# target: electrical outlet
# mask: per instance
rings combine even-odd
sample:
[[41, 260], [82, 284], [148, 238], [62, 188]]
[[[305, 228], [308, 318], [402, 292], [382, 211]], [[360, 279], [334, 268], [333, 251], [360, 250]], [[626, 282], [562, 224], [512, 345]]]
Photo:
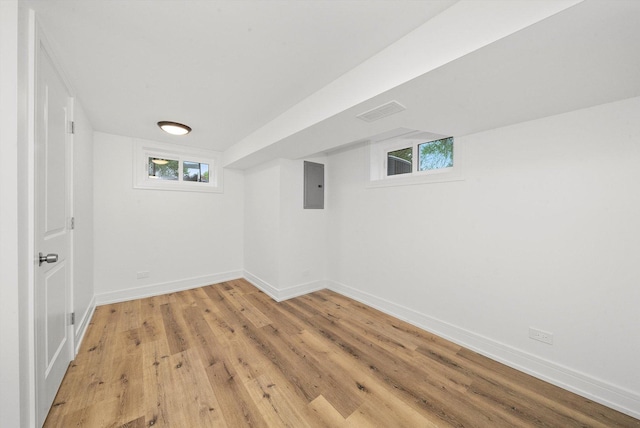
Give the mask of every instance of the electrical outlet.
[[529, 337], [532, 339], [546, 343], [552, 345], [553, 343], [553, 333], [547, 332], [533, 328], [529, 327]]
[[139, 279], [148, 278], [150, 274], [149, 271], [139, 271], [141, 272], [137, 272], [137, 279]]

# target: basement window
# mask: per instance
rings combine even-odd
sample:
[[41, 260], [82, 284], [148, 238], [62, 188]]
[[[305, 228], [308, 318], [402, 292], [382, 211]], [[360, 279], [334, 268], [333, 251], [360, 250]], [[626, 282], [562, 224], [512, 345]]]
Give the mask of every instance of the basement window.
[[402, 135], [380, 141], [373, 141], [370, 146], [370, 187], [393, 186], [398, 185], [461, 180], [460, 149], [453, 136], [443, 137], [433, 134], [417, 131], [413, 131]]
[[404, 148], [387, 152], [386, 159], [387, 157], [387, 176], [411, 173], [412, 172], [412, 168], [413, 148], [411, 147]]
[[134, 146], [134, 188], [146, 189], [205, 192], [222, 192], [222, 171], [220, 153], [212, 151], [141, 140], [136, 140]]

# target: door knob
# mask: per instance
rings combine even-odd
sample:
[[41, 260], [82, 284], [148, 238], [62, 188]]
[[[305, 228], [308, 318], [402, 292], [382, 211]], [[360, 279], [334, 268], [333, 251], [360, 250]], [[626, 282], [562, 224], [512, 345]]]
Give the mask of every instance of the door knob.
[[58, 254], [51, 254], [43, 255], [40, 251], [39, 256], [39, 266], [43, 263], [54, 263], [58, 261]]

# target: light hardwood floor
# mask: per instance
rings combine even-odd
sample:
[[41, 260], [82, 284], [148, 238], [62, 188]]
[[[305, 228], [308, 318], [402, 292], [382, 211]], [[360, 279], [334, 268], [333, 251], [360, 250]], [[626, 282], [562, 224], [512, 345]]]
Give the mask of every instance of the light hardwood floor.
[[201, 288], [97, 308], [77, 358], [71, 363], [44, 426], [49, 427], [308, 427], [640, 427], [640, 421], [528, 376], [338, 294], [324, 290], [278, 304], [244, 280], [236, 280]]

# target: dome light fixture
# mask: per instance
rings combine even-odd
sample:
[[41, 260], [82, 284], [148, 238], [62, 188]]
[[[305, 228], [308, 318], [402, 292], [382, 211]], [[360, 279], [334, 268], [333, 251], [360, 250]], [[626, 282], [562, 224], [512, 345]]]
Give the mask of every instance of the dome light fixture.
[[157, 124], [163, 131], [173, 135], [185, 135], [191, 132], [193, 130], [189, 126], [179, 123], [171, 121], [159, 121]]
[[168, 164], [168, 160], [164, 159], [156, 158], [152, 158], [151, 161], [155, 164], [159, 165], [163, 165]]

